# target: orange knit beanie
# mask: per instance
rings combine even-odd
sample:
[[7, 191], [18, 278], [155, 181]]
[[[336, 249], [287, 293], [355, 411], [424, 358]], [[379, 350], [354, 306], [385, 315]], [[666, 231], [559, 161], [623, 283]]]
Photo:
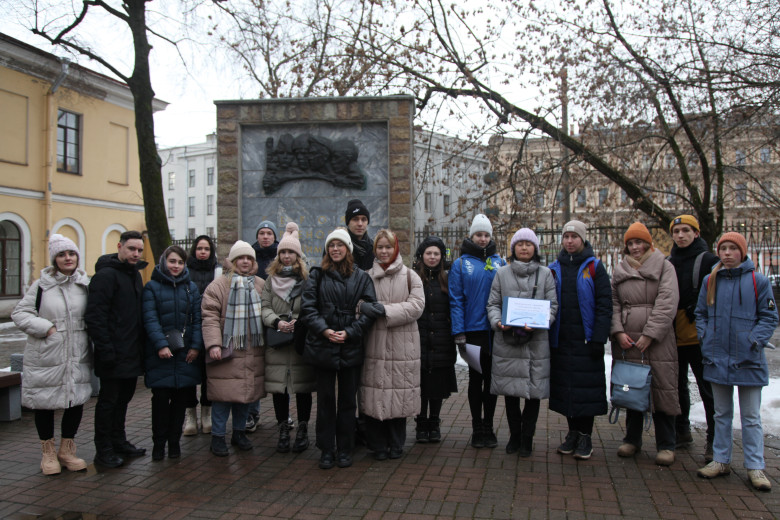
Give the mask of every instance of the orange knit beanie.
[[653, 242], [652, 237], [649, 232], [646, 226], [640, 222], [636, 222], [630, 225], [624, 236], [624, 244], [626, 244], [629, 240], [634, 239], [639, 239], [647, 243], [652, 246]]

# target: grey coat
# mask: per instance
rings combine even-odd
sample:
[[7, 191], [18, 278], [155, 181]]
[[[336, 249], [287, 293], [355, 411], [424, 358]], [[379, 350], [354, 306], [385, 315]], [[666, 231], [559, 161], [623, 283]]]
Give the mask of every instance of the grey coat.
[[[86, 403], [90, 398], [92, 391], [91, 383], [92, 355], [86, 330], [84, 318], [86, 308], [88, 278], [82, 270], [76, 270], [72, 276], [66, 276], [50, 267], [41, 270], [41, 278], [32, 284], [11, 315], [14, 323], [29, 336], [24, 351], [23, 368], [22, 405], [31, 409], [42, 410], [64, 409]], [[39, 312], [34, 308], [39, 285], [43, 289]], [[50, 336], [46, 334], [54, 326], [57, 331]]]
[[535, 329], [530, 341], [522, 346], [510, 345], [505, 341], [503, 332], [497, 327], [502, 317], [503, 297], [531, 298], [537, 269], [539, 274], [535, 298], [541, 300], [545, 299], [550, 301], [550, 324], [555, 320], [558, 307], [554, 277], [549, 269], [534, 261], [528, 263], [516, 261], [500, 268], [493, 281], [487, 305], [488, 320], [494, 332], [493, 347], [491, 393], [498, 395], [512, 396], [530, 399], [544, 399], [549, 397], [550, 385], [550, 350], [547, 330]]

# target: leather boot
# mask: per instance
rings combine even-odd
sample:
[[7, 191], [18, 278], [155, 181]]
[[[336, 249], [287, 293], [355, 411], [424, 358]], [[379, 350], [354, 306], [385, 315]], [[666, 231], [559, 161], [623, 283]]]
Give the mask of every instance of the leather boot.
[[490, 448], [496, 448], [498, 441], [492, 426], [492, 421], [483, 420], [482, 430], [483, 438], [485, 447]]
[[225, 440], [225, 436], [216, 436], [212, 435], [211, 439], [211, 443], [210, 450], [215, 456], [221, 457], [225, 457], [229, 455], [229, 452]]
[[429, 424], [428, 419], [418, 415], [415, 419], [416, 425], [416, 443], [428, 443], [430, 434], [429, 431]]
[[197, 412], [195, 407], [186, 409], [183, 430], [183, 436], [189, 436], [196, 435], [198, 431], [197, 422]]
[[299, 453], [307, 449], [309, 445], [309, 441], [307, 429], [307, 421], [299, 421], [294, 444], [291, 450], [295, 453]]
[[290, 427], [286, 420], [278, 424], [279, 433], [279, 437], [276, 449], [277, 452], [282, 453], [286, 453], [290, 452]]
[[50, 439], [41, 441], [42, 454], [42, 458], [40, 466], [44, 475], [52, 475], [61, 473], [61, 468], [55, 448], [55, 439]]
[[475, 448], [485, 448], [485, 441], [483, 433], [482, 420], [480, 419], [473, 419], [472, 422], [473, 432], [471, 440], [471, 446]]
[[430, 417], [428, 420], [428, 431], [429, 435], [428, 440], [432, 443], [436, 443], [440, 442], [441, 438], [440, 425], [440, 417]]
[[76, 456], [76, 446], [73, 438], [70, 439], [62, 438], [57, 458], [61, 466], [65, 466], [70, 471], [81, 471], [86, 469], [87, 467], [85, 460]]
[[212, 429], [211, 412], [211, 406], [201, 406], [201, 429], [202, 433], [206, 434], [210, 434]]

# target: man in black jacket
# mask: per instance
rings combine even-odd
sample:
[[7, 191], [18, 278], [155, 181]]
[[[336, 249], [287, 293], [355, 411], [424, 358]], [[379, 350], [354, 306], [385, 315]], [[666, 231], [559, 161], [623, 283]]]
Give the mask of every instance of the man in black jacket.
[[95, 409], [95, 463], [110, 468], [121, 466], [124, 462], [123, 456], [132, 457], [143, 456], [146, 450], [136, 447], [127, 440], [125, 430], [125, 420], [128, 405], [134, 394], [138, 376], [143, 374], [142, 358], [145, 341], [141, 307], [143, 283], [139, 271], [147, 266], [147, 262], [141, 260], [144, 244], [141, 232], [127, 231], [121, 234], [117, 253], [101, 256], [95, 265], [96, 272], [90, 282], [86, 313], [86, 322], [90, 338], [94, 345], [95, 374], [100, 378], [100, 390]]
[[699, 224], [696, 218], [691, 215], [681, 215], [672, 220], [670, 230], [674, 243], [669, 260], [675, 268], [680, 296], [675, 323], [679, 369], [678, 389], [681, 413], [676, 419], [677, 448], [690, 444], [693, 440], [690, 431], [689, 413], [691, 404], [688, 386], [688, 368], [689, 364], [695, 377], [704, 406], [707, 426], [706, 443], [704, 456], [707, 462], [712, 461], [712, 444], [714, 436], [714, 406], [712, 390], [709, 382], [703, 379], [702, 354], [697, 335], [694, 312], [704, 277], [709, 274], [718, 260], [717, 256], [711, 253], [706, 243], [699, 235]]
[[370, 213], [366, 206], [358, 199], [349, 200], [345, 215], [345, 223], [348, 229], [353, 246], [353, 257], [357, 266], [364, 271], [370, 270], [373, 265], [374, 258], [373, 247], [373, 241], [368, 234], [368, 226], [370, 222]]

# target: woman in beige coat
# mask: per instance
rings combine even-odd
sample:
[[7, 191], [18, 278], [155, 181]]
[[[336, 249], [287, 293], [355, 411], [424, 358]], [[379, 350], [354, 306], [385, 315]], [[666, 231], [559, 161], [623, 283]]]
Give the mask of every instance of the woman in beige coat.
[[[673, 325], [679, 297], [676, 276], [673, 266], [667, 261], [662, 253], [653, 247], [651, 234], [643, 224], [636, 222], [630, 226], [624, 236], [625, 256], [615, 267], [612, 279], [613, 313], [611, 330], [613, 360], [622, 359], [637, 362], [650, 362], [652, 378], [652, 401], [657, 451], [656, 464], [667, 466], [674, 462], [675, 438], [675, 417], [680, 414], [677, 386], [678, 361], [675, 331]], [[631, 457], [641, 448], [643, 417], [641, 413], [629, 410], [626, 415], [626, 434], [617, 454], [622, 457]]]
[[420, 414], [420, 342], [417, 320], [422, 314], [425, 304], [422, 282], [418, 275], [403, 264], [396, 236], [388, 229], [378, 231], [374, 245], [375, 262], [369, 273], [376, 288], [378, 317], [366, 340], [365, 355], [361, 378], [360, 399], [361, 410], [367, 415], [367, 434], [369, 447], [377, 460], [396, 459], [401, 457], [406, 436], [406, 418]]
[[[286, 453], [290, 451], [290, 424], [288, 424], [290, 394], [295, 394], [298, 419], [298, 427], [292, 451], [296, 453], [302, 452], [309, 447], [308, 428], [312, 406], [312, 393], [316, 387], [316, 378], [313, 367], [305, 362], [297, 352], [292, 342], [277, 349], [267, 346], [265, 358], [265, 390], [272, 394], [273, 404], [279, 431], [277, 452]], [[291, 339], [296, 328], [300, 326], [297, 320], [300, 313], [303, 288], [308, 276], [298, 235], [298, 226], [293, 222], [289, 222], [277, 248], [278, 253], [267, 269], [268, 276], [262, 292], [262, 318], [265, 326], [289, 334]]]
[[202, 298], [202, 334], [207, 353], [208, 398], [212, 401], [212, 428], [211, 451], [217, 456], [227, 456], [229, 452], [225, 440], [227, 418], [233, 412], [233, 428], [231, 444], [245, 451], [253, 447], [246, 435], [245, 428], [249, 405], [265, 396], [264, 383], [264, 356], [261, 314], [261, 296], [265, 280], [255, 275], [257, 270], [254, 249], [245, 241], [238, 241], [232, 246], [228, 258], [230, 264], [223, 275], [213, 281], [206, 289]]

